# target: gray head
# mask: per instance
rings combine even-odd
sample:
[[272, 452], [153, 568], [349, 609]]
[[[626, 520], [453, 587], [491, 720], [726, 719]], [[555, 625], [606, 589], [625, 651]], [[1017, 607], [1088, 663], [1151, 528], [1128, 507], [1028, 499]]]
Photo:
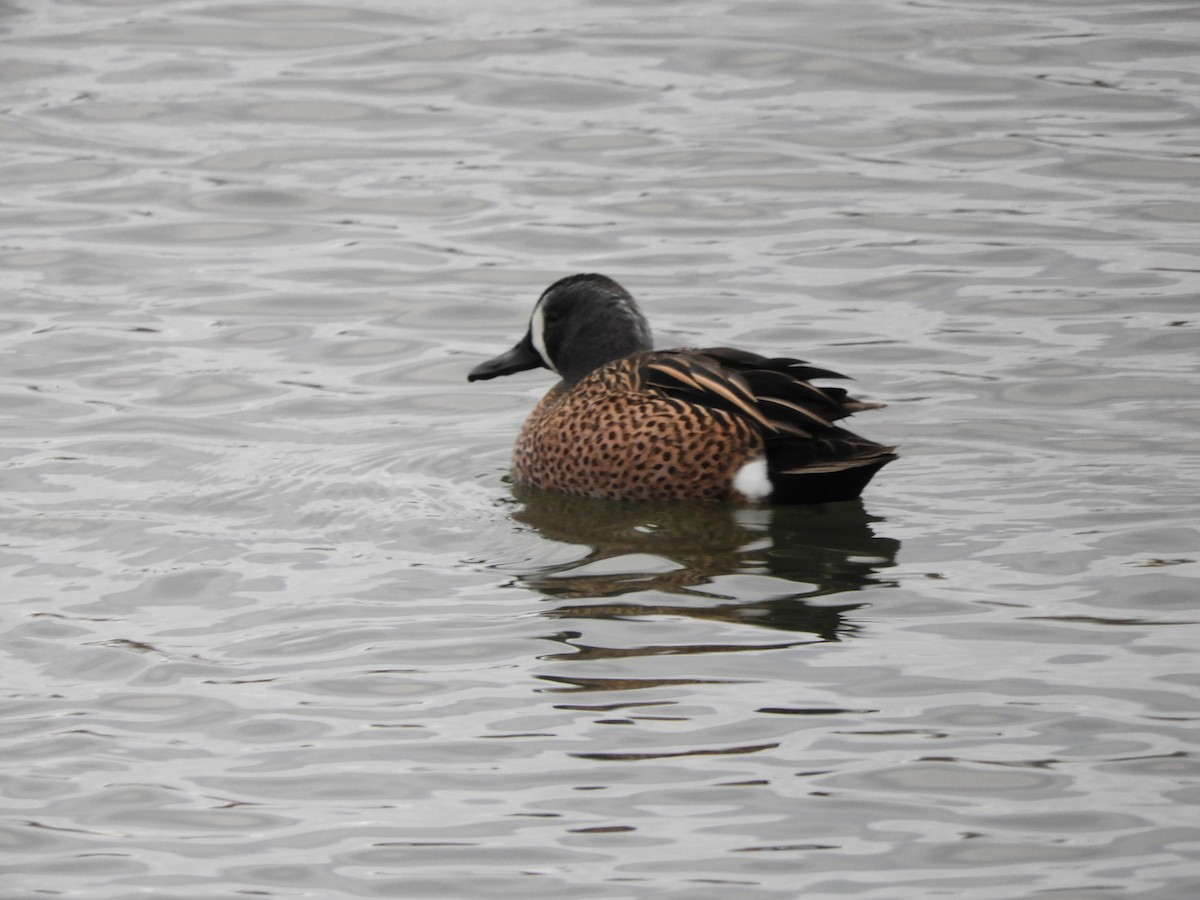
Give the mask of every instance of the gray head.
[[598, 367], [617, 359], [653, 348], [649, 326], [629, 293], [611, 278], [597, 274], [579, 274], [559, 280], [544, 291], [534, 308], [526, 334], [511, 350], [474, 368], [468, 375], [468, 381], [483, 380], [541, 366], [557, 372], [567, 384], [573, 384]]

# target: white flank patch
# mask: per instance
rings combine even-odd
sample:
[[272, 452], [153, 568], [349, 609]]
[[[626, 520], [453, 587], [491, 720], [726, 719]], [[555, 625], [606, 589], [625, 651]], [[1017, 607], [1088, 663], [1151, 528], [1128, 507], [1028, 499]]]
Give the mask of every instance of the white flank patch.
[[530, 334], [533, 345], [545, 364], [551, 371], [558, 372], [548, 354], [545, 341], [545, 328], [544, 315], [541, 301], [539, 301], [532, 314], [530, 324]]
[[767, 499], [773, 491], [773, 487], [768, 476], [768, 470], [765, 456], [761, 456], [742, 466], [735, 475], [733, 479], [733, 487], [750, 501], [757, 502]]

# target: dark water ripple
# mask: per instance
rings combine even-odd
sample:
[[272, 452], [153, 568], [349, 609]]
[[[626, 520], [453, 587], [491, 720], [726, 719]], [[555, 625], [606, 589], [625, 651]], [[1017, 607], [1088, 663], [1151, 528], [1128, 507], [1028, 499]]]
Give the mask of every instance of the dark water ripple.
[[[1180, 898], [1197, 894], [1196, 644], [1200, 409], [1196, 16], [1181, 3], [840, 4], [821, 2], [446, 4], [436, 6], [74, 2], [0, 9], [0, 359], [0, 657], [0, 878], [6, 898], [409, 897], [965, 898]], [[549, 381], [535, 375], [467, 386], [463, 373], [516, 337], [535, 295], [555, 276], [604, 270], [641, 296], [662, 344], [725, 343], [801, 355], [856, 376], [861, 394], [890, 402], [860, 428], [904, 448], [862, 503], [802, 511], [612, 504], [526, 494], [502, 481], [516, 424]]]

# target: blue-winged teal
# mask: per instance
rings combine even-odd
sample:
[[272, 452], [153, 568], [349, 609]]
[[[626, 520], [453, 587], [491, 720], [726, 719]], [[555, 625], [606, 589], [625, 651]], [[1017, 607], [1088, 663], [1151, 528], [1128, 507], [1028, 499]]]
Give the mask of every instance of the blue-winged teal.
[[473, 382], [543, 366], [561, 375], [561, 381], [540, 401], [525, 422], [515, 443], [512, 471], [515, 480], [538, 488], [615, 499], [707, 499], [783, 503], [822, 503], [856, 498], [880, 467], [895, 459], [894, 449], [860, 437], [831, 423], [855, 412], [881, 406], [852, 399], [843, 388], [814, 387], [808, 379], [845, 377], [791, 358], [768, 358], [732, 348], [653, 350], [649, 327], [631, 295], [613, 280], [599, 274], [580, 274], [556, 281], [537, 300], [526, 335], [508, 352], [475, 367], [467, 377]]

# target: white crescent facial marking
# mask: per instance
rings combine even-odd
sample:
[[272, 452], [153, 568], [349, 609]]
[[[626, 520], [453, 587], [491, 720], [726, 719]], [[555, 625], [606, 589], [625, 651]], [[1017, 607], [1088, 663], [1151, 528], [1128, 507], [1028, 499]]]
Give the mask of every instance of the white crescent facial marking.
[[767, 499], [774, 490], [769, 478], [765, 456], [761, 456], [745, 464], [738, 470], [733, 479], [733, 488], [752, 502], [757, 502]]
[[548, 354], [545, 339], [545, 326], [542, 300], [535, 307], [530, 320], [530, 334], [533, 345], [545, 364], [551, 371], [558, 372]]

